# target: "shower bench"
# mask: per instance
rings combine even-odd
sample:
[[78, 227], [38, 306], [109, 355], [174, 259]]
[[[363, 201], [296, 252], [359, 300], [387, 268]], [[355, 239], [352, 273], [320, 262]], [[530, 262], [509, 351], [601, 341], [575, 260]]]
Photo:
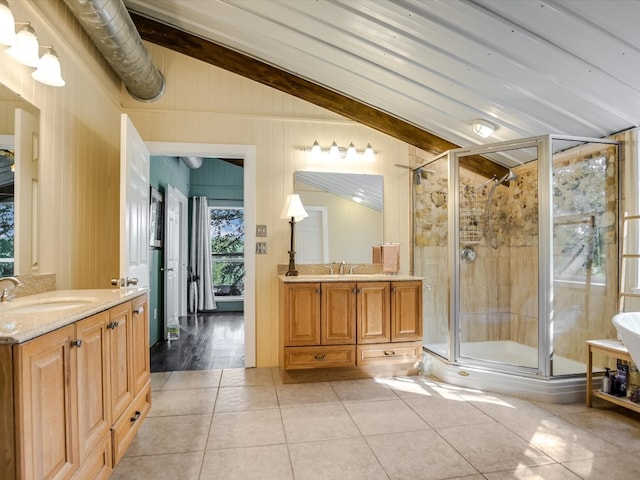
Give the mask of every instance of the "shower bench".
[[601, 339], [599, 340], [589, 340], [587, 342], [588, 349], [587, 382], [586, 403], [587, 407], [592, 407], [592, 398], [596, 397], [604, 400], [640, 413], [640, 404], [635, 403], [624, 397], [617, 397], [593, 388], [593, 355], [594, 353], [613, 358], [633, 362], [626, 347], [621, 341], [610, 339]]

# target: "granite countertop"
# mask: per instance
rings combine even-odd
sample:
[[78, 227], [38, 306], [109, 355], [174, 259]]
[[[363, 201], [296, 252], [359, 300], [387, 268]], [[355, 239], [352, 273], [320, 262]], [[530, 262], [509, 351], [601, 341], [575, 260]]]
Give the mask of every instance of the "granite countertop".
[[285, 283], [299, 283], [322, 282], [346, 282], [369, 281], [412, 281], [423, 280], [423, 278], [421, 277], [409, 275], [396, 275], [384, 274], [345, 274], [341, 275], [337, 274], [332, 275], [328, 274], [322, 275], [305, 275], [291, 276], [279, 275], [278, 278]]
[[114, 289], [56, 290], [18, 298], [10, 301], [0, 302], [0, 344], [15, 344], [24, 342], [105, 310], [146, 293], [148, 288], [137, 288]]

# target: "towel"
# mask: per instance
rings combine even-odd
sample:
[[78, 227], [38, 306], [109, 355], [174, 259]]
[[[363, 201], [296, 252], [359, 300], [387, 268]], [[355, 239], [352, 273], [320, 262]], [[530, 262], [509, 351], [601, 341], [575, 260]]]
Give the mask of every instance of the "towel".
[[396, 274], [399, 272], [400, 268], [400, 250], [399, 252], [400, 244], [383, 244], [381, 247], [382, 252], [383, 273]]

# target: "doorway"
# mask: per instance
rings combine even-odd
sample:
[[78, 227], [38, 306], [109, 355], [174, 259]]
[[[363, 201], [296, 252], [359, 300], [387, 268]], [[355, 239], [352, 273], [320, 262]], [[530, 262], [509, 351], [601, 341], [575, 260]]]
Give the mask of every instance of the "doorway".
[[161, 156], [189, 157], [187, 156], [210, 157], [224, 159], [242, 159], [244, 166], [243, 173], [244, 185], [243, 189], [244, 201], [245, 242], [247, 246], [245, 253], [244, 322], [243, 330], [244, 344], [244, 366], [247, 368], [256, 367], [255, 336], [255, 250], [249, 247], [255, 244], [256, 176], [256, 168], [255, 147], [250, 145], [195, 144], [191, 143], [156, 142], [146, 142], [151, 155]]

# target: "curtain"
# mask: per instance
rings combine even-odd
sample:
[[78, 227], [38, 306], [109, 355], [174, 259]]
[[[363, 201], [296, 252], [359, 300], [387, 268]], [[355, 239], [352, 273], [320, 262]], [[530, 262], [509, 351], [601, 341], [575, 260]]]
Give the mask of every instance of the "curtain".
[[190, 259], [191, 269], [196, 280], [189, 283], [191, 290], [190, 297], [195, 305], [193, 312], [214, 310], [216, 307], [212, 281], [211, 247], [210, 222], [207, 200], [206, 196], [192, 197], [192, 229]]

